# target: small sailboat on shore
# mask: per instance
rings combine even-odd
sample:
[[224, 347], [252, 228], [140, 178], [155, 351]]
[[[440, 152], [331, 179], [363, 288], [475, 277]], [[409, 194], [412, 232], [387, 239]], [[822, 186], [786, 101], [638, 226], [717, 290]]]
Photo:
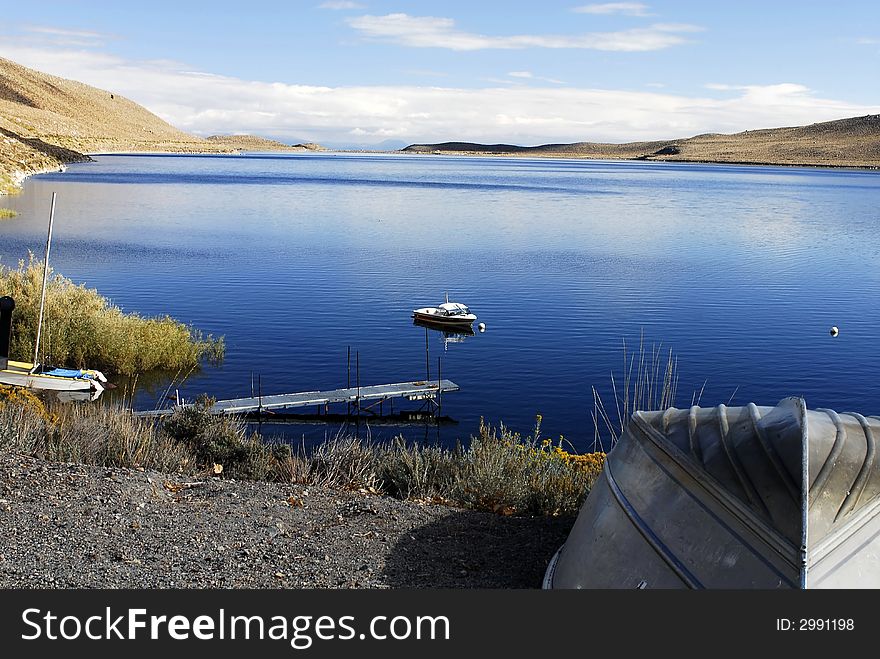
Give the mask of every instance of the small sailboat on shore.
[[104, 390], [107, 379], [99, 370], [87, 369], [64, 369], [52, 367], [45, 368], [41, 365], [37, 365], [0, 358], [0, 366], [4, 366], [0, 371], [0, 385], [24, 387], [30, 389], [72, 393], [79, 392], [86, 393], [91, 400], [96, 399]]
[[15, 300], [8, 296], [0, 297], [0, 385], [16, 386], [34, 390], [43, 390], [84, 396], [91, 400], [96, 399], [104, 390], [107, 379], [102, 372], [94, 369], [66, 369], [45, 365], [38, 362], [48, 274], [48, 263], [51, 243], [56, 196], [53, 192], [50, 215], [38, 322], [34, 352], [34, 358], [32, 363], [17, 361], [9, 359], [12, 328], [12, 317], [15, 306]]

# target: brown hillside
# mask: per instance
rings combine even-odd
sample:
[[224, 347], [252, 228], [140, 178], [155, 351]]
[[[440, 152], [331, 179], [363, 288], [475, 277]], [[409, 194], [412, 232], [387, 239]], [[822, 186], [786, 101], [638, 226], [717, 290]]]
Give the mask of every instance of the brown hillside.
[[180, 131], [136, 103], [111, 91], [102, 90], [77, 82], [42, 73], [0, 58], [0, 118], [4, 123], [3, 128], [16, 132], [23, 137], [36, 137], [57, 145], [83, 152], [117, 150], [121, 147], [157, 148], [167, 144], [193, 149], [212, 149], [211, 145], [199, 138]]
[[0, 192], [12, 190], [24, 175], [61, 167], [64, 163], [88, 160], [84, 152], [149, 151], [199, 152], [206, 151], [230, 151], [225, 145], [218, 145], [180, 131], [139, 105], [115, 93], [39, 72], [0, 57]]
[[434, 144], [417, 144], [406, 147], [403, 151], [418, 153], [460, 153], [625, 159], [801, 165], [868, 167], [880, 167], [880, 114], [819, 123], [806, 126], [756, 130], [727, 135], [719, 134], [705, 134], [689, 138], [618, 144], [588, 143], [552, 144], [530, 147], [500, 144], [493, 145], [459, 142], [449, 142]]

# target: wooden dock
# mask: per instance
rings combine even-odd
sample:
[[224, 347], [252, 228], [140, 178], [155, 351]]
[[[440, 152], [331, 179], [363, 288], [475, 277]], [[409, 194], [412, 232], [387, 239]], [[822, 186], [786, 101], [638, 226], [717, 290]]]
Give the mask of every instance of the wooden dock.
[[[330, 404], [339, 403], [350, 404], [356, 412], [367, 408], [366, 403], [371, 403], [370, 407], [380, 403], [398, 398], [405, 398], [409, 400], [428, 400], [436, 402], [442, 394], [458, 391], [460, 386], [449, 380], [442, 379], [344, 388], [334, 390], [268, 395], [216, 401], [209, 411], [218, 415], [229, 414], [260, 413], [271, 410], [300, 408], [313, 406], [326, 409]], [[161, 409], [135, 412], [136, 417], [157, 417], [170, 414], [173, 409]]]

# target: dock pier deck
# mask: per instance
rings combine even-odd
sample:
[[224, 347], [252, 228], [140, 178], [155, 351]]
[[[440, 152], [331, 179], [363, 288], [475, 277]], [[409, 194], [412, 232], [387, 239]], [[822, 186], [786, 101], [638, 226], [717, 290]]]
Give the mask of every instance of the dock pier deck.
[[[351, 404], [357, 412], [368, 409], [363, 403], [373, 403], [369, 407], [398, 398], [405, 398], [409, 400], [429, 400], [437, 404], [443, 394], [458, 391], [460, 386], [449, 380], [441, 379], [352, 387], [326, 391], [317, 391], [257, 396], [216, 401], [208, 411], [213, 414], [240, 414], [314, 406], [327, 408], [330, 404], [339, 403]], [[172, 414], [172, 409], [137, 411], [135, 415], [141, 417], [158, 417]]]

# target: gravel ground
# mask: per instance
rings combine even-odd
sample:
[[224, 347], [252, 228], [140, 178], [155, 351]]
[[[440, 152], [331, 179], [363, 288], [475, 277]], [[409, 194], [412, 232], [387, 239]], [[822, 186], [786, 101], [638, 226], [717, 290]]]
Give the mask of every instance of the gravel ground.
[[431, 504], [405, 502], [368, 493], [296, 485], [191, 479], [148, 471], [46, 462], [19, 455], [0, 453], [0, 588], [538, 588], [549, 560], [565, 538], [574, 520], [539, 517], [507, 517]]

